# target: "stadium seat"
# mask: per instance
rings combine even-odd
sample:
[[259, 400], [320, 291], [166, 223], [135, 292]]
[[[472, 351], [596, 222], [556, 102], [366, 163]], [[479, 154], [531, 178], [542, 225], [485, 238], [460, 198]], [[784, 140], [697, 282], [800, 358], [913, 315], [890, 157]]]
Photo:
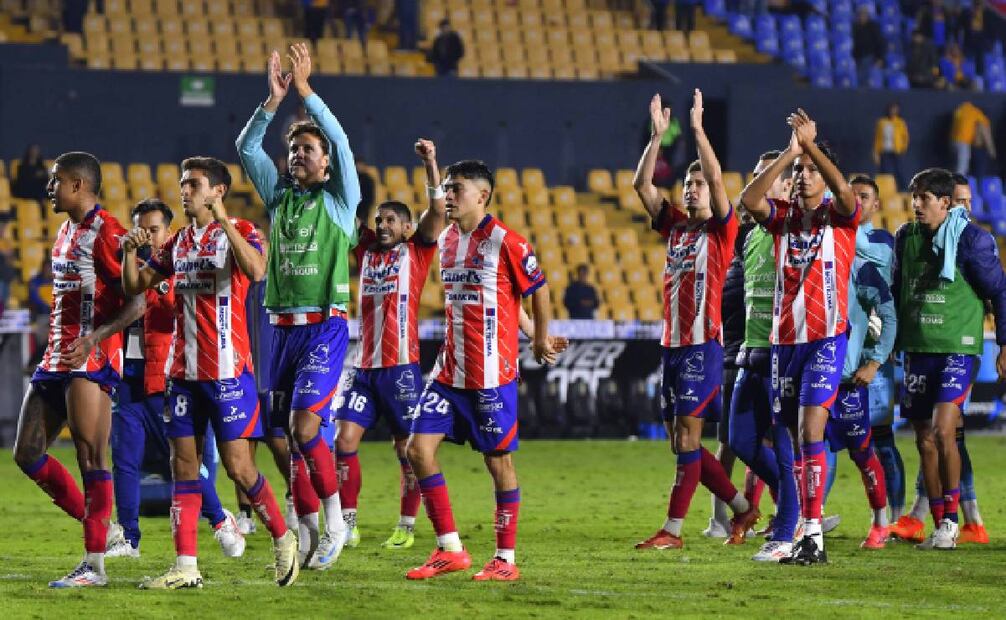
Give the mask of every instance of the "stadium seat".
[[882, 199], [898, 195], [898, 189], [895, 177], [890, 174], [877, 174], [874, 179], [878, 186], [880, 197]]
[[746, 15], [738, 14], [732, 14], [728, 21], [728, 28], [733, 35], [746, 39], [752, 39], [754, 36], [754, 30], [750, 20]]
[[981, 179], [980, 190], [980, 195], [987, 200], [990, 195], [1001, 195], [1003, 192], [1003, 183], [1001, 178], [997, 176], [986, 176]]
[[895, 72], [890, 72], [887, 77], [887, 87], [893, 90], [910, 90], [910, 85], [907, 77], [903, 72], [897, 71]]
[[610, 171], [603, 169], [593, 169], [588, 172], [587, 184], [589, 191], [599, 194], [606, 197], [613, 197], [615, 194], [615, 189]]

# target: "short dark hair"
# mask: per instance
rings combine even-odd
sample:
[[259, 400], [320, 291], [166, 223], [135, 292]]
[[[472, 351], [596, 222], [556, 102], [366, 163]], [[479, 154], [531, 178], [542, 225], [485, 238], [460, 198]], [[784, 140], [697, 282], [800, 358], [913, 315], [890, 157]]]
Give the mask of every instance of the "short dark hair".
[[182, 171], [199, 170], [205, 174], [211, 187], [222, 184], [226, 186], [225, 197], [231, 186], [232, 182], [232, 178], [226, 164], [216, 158], [201, 156], [197, 156], [188, 158], [182, 161], [181, 167]]
[[495, 185], [494, 175], [488, 166], [482, 160], [462, 160], [448, 166], [446, 174], [451, 177], [463, 178], [470, 180], [484, 180], [490, 185], [490, 194], [486, 202], [488, 206], [491, 200]]
[[781, 151], [777, 150], [770, 150], [763, 153], [759, 156], [759, 161], [766, 161], [778, 159], [782, 155]]
[[686, 170], [686, 174], [691, 173], [702, 172], [701, 162], [697, 159], [690, 163]]
[[131, 219], [142, 215], [148, 213], [157, 211], [161, 212], [165, 224], [169, 225], [173, 218], [173, 213], [166, 203], [157, 198], [147, 198], [137, 203], [130, 212]]
[[95, 156], [89, 153], [76, 151], [62, 154], [55, 159], [54, 164], [71, 174], [86, 181], [91, 192], [96, 195], [100, 193], [102, 181], [100, 162]]
[[300, 135], [305, 134], [313, 135], [320, 141], [322, 150], [325, 155], [329, 155], [329, 144], [327, 139], [317, 124], [310, 120], [306, 121], [299, 121], [292, 123], [287, 132], [286, 139], [288, 144]]
[[[833, 165], [838, 166], [839, 162], [837, 155], [830, 145], [827, 141], [818, 141], [816, 144], [819, 149], [822, 153]], [[802, 154], [809, 160], [810, 156], [805, 153]], [[794, 159], [794, 165], [796, 162]]]
[[866, 175], [857, 175], [849, 180], [849, 185], [861, 184], [870, 186], [873, 190], [876, 196], [879, 197], [880, 193], [879, 187], [874, 179]]
[[405, 204], [399, 201], [390, 200], [381, 203], [377, 208], [378, 210], [387, 209], [392, 211], [401, 219], [406, 222], [412, 222], [412, 213], [409, 207]]
[[938, 198], [946, 197], [948, 198], [952, 197], [955, 184], [954, 174], [948, 170], [940, 168], [929, 168], [915, 174], [909, 185], [909, 191], [913, 194], [921, 194], [929, 192]]
[[954, 185], [966, 185], [970, 186], [970, 182], [968, 178], [964, 175], [957, 173], [953, 173]]

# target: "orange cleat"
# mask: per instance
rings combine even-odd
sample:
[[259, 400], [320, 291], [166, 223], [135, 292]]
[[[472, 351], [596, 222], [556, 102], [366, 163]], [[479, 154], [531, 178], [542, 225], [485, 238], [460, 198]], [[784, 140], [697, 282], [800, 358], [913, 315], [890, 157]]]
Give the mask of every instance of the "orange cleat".
[[957, 541], [958, 544], [989, 544], [990, 541], [989, 536], [983, 524], [979, 524], [967, 523], [961, 529]]
[[484, 568], [473, 576], [473, 580], [478, 581], [515, 581], [519, 579], [520, 573], [516, 564], [507, 562], [501, 558], [495, 557], [486, 564]]
[[757, 522], [760, 518], [761, 514], [756, 507], [752, 507], [746, 512], [735, 515], [731, 522], [731, 534], [724, 543], [726, 545], [735, 545], [744, 544], [745, 540], [746, 534]]
[[925, 527], [924, 522], [909, 515], [903, 515], [898, 519], [896, 523], [888, 528], [888, 533], [892, 536], [907, 542], [920, 543], [925, 539], [924, 533]]
[[635, 545], [635, 549], [679, 549], [684, 547], [682, 537], [671, 534], [665, 530], [661, 529], [655, 534], [649, 538]]
[[465, 570], [471, 567], [471, 556], [466, 550], [451, 552], [436, 548], [424, 565], [409, 570], [406, 575], [407, 579], [414, 580], [428, 579], [441, 574]]
[[873, 525], [870, 530], [866, 539], [861, 543], [860, 547], [864, 549], [878, 550], [885, 548], [886, 542], [888, 535], [888, 527]]

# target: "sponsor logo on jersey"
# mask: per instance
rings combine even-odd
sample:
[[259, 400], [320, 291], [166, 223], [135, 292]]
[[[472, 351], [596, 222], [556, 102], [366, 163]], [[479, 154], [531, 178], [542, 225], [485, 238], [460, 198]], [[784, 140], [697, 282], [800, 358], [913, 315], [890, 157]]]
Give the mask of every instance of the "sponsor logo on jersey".
[[685, 392], [677, 397], [684, 401], [697, 402], [700, 401], [698, 397], [695, 393], [695, 388], [689, 387]]
[[476, 269], [456, 268], [443, 268], [441, 271], [441, 279], [444, 284], [482, 284], [482, 277], [480, 271]]
[[317, 251], [318, 246], [316, 241], [304, 242], [292, 242], [280, 241], [278, 245], [280, 253], [285, 254], [301, 254], [307, 252], [312, 252]]
[[241, 419], [245, 419], [247, 416], [244, 411], [239, 411], [237, 406], [230, 406], [230, 414], [223, 416], [223, 422], [230, 423]]
[[862, 409], [862, 404], [860, 394], [858, 391], [848, 391], [841, 401], [844, 408], [849, 411], [858, 411]]
[[195, 259], [179, 259], [175, 260], [173, 266], [176, 273], [182, 274], [192, 272], [199, 272], [216, 271], [218, 267], [216, 261], [210, 258], [199, 258]]
[[320, 395], [320, 391], [316, 387], [312, 380], [308, 380], [303, 386], [297, 389], [297, 394], [303, 394]]
[[288, 259], [284, 259], [280, 265], [280, 271], [283, 276], [309, 276], [318, 275], [320, 271], [318, 264], [296, 265]]
[[317, 345], [313, 350], [308, 353], [308, 363], [304, 366], [304, 370], [308, 372], [323, 373], [327, 373], [330, 371], [329, 360], [329, 348], [327, 344], [323, 343]]
[[937, 314], [933, 314], [919, 313], [919, 320], [921, 325], [944, 325], [944, 319], [943, 315]]
[[390, 294], [395, 292], [397, 288], [397, 284], [394, 282], [385, 282], [387, 283], [375, 284], [367, 283], [362, 286], [361, 291], [364, 296], [373, 296]]
[[400, 374], [394, 383], [402, 392], [413, 391], [416, 389], [415, 377], [413, 372], [411, 369], [407, 369]]
[[684, 361], [685, 368], [687, 372], [696, 373], [704, 373], [704, 352], [698, 351], [690, 354]]
[[[499, 392], [494, 388], [482, 390], [477, 391], [478, 397], [477, 409], [481, 412], [485, 412], [502, 410], [505, 405], [499, 398]], [[492, 424], [492, 419], [488, 418], [488, 424]], [[498, 431], [487, 431], [490, 432], [500, 432]], [[484, 428], [482, 430], [488, 430]]]
[[825, 375], [819, 375], [819, 379], [815, 382], [811, 383], [811, 387], [817, 389], [825, 389], [829, 390], [833, 389], [831, 381], [829, 377]]
[[503, 428], [491, 417], [486, 418], [486, 422], [479, 427], [481, 431], [489, 433], [498, 434], [502, 434]]
[[833, 364], [836, 362], [837, 348], [837, 343], [832, 341], [825, 344], [816, 352], [816, 358], [819, 363], [826, 364]]
[[526, 256], [522, 261], [525, 274], [532, 280], [537, 280], [541, 275], [538, 261], [535, 255], [533, 253]]
[[216, 382], [216, 401], [223, 402], [238, 400], [244, 397], [244, 391], [238, 379], [223, 379]]

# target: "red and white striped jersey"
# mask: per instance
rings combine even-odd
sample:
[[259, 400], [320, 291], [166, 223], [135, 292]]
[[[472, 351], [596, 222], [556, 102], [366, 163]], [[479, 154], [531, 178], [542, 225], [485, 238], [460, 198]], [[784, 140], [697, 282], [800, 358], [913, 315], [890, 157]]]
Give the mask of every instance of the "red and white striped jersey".
[[734, 245], [739, 225], [732, 208], [724, 221], [714, 216], [699, 225], [689, 225], [685, 214], [675, 209], [665, 200], [658, 218], [653, 223], [653, 228], [668, 240], [663, 284], [664, 316], [661, 345], [665, 347], [684, 347], [721, 339], [721, 296], [726, 273], [734, 252]]
[[[232, 254], [230, 242], [220, 224], [214, 221], [200, 230], [191, 224], [177, 231], [162, 247], [149, 265], [166, 277], [173, 278], [175, 330], [167, 363], [167, 375], [172, 378], [194, 381], [212, 381], [235, 378], [253, 367], [246, 317], [245, 301], [251, 280], [239, 269]], [[231, 222], [246, 241], [261, 252], [261, 240], [254, 226], [248, 221], [232, 218]]]
[[455, 222], [444, 230], [439, 238], [441, 277], [445, 292], [445, 311], [446, 333], [442, 368], [436, 377], [437, 382], [463, 389], [487, 389], [510, 383], [517, 375], [519, 316], [520, 297], [529, 296], [546, 282], [529, 242], [489, 214], [475, 230], [465, 235]]
[[67, 219], [60, 227], [51, 253], [54, 282], [49, 325], [48, 344], [39, 368], [48, 372], [98, 371], [108, 363], [120, 374], [122, 370], [122, 333], [116, 333], [97, 345], [82, 366], [75, 368], [68, 367], [61, 359], [61, 351], [79, 338], [87, 335], [116, 316], [123, 306], [125, 300], [120, 288], [121, 268], [119, 257], [121, 240], [126, 231], [112, 215], [98, 205], [78, 224]]
[[776, 275], [772, 331], [770, 341], [774, 344], [787, 345], [808, 343], [842, 334], [846, 331], [848, 294], [850, 271], [855, 255], [856, 231], [862, 214], [859, 204], [852, 216], [845, 216], [835, 210], [833, 200], [828, 198], [812, 211], [780, 200], [769, 200], [773, 213], [763, 224], [774, 237], [776, 264]]
[[421, 294], [428, 275], [430, 264], [437, 249], [436, 242], [425, 242], [417, 236], [384, 251], [374, 245], [374, 232], [365, 228], [361, 230], [361, 243], [354, 249], [360, 269], [358, 304], [360, 315], [359, 349], [355, 364], [357, 368], [385, 368], [419, 361], [418, 315]]

